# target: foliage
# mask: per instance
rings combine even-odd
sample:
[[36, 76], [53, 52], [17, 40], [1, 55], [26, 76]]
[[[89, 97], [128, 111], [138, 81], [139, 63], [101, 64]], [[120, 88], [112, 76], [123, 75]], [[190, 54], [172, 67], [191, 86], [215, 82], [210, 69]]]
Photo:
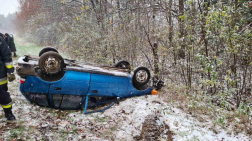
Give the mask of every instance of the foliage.
[[16, 23], [19, 33], [31, 41], [41, 45], [49, 45], [56, 46], [60, 49], [68, 52], [73, 58], [86, 61], [113, 64], [117, 61], [122, 60], [128, 60], [134, 66], [144, 65], [150, 68], [154, 74], [163, 79], [167, 80], [172, 79], [172, 83], [182, 83], [187, 89], [187, 93], [197, 93], [201, 92], [211, 97], [211, 100], [219, 106], [229, 109], [235, 109], [241, 106], [241, 103], [249, 104], [248, 98], [251, 96], [252, 59], [251, 8], [249, 8], [247, 0], [230, 2], [228, 1], [208, 1], [190, 0], [186, 1], [182, 0], [177, 1], [169, 0], [150, 1], [132, 0], [121, 1], [117, 0], [87, 0], [81, 1], [73, 0], [57, 1], [43, 0], [39, 1], [24, 0], [20, 1], [21, 7], [16, 19]]

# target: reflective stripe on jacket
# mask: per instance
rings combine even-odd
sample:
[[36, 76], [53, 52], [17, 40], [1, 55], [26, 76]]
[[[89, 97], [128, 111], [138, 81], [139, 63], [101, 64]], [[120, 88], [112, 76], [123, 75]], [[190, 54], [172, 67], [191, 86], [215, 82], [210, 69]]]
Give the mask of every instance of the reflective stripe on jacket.
[[13, 68], [14, 66], [13, 67], [13, 62], [9, 62], [5, 63], [6, 68], [9, 69]]
[[3, 77], [5, 78], [0, 78], [0, 85], [6, 84], [8, 81], [7, 82], [7, 77]]
[[5, 109], [13, 107], [12, 106], [12, 102], [9, 103], [5, 105], [1, 105], [3, 109], [4, 108]]

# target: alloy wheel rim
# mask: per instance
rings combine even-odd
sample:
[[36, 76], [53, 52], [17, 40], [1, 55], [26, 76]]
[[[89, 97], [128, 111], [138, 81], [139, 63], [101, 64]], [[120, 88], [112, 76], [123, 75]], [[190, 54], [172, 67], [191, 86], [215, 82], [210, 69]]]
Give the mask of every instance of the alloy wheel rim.
[[145, 70], [141, 70], [137, 72], [136, 76], [136, 80], [141, 83], [145, 82], [148, 78], [148, 75], [146, 71]]

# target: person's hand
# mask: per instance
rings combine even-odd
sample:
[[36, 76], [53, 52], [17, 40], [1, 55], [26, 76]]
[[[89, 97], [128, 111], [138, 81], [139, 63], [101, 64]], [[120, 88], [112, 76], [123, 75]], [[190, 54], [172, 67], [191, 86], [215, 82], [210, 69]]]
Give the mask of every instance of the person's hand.
[[8, 73], [8, 81], [11, 82], [15, 80], [15, 75], [12, 73]]

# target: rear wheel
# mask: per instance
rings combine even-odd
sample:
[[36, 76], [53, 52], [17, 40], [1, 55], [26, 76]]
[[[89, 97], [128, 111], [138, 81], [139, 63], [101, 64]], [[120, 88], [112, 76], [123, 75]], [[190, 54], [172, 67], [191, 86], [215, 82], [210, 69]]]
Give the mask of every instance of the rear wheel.
[[38, 73], [39, 73], [38, 76], [42, 79], [46, 81], [56, 81], [60, 79], [64, 76], [65, 70], [64, 72], [65, 67], [64, 60], [58, 53], [51, 51], [50, 51], [43, 54], [42, 55], [39, 59], [39, 69], [40, 69]]
[[46, 47], [42, 49], [39, 53], [39, 57], [45, 53], [50, 51], [58, 53], [58, 52], [55, 48], [51, 47]]
[[134, 70], [134, 74], [132, 78], [132, 82], [134, 87], [139, 88], [143, 86], [149, 82], [150, 78], [150, 71], [145, 67], [139, 67]]

